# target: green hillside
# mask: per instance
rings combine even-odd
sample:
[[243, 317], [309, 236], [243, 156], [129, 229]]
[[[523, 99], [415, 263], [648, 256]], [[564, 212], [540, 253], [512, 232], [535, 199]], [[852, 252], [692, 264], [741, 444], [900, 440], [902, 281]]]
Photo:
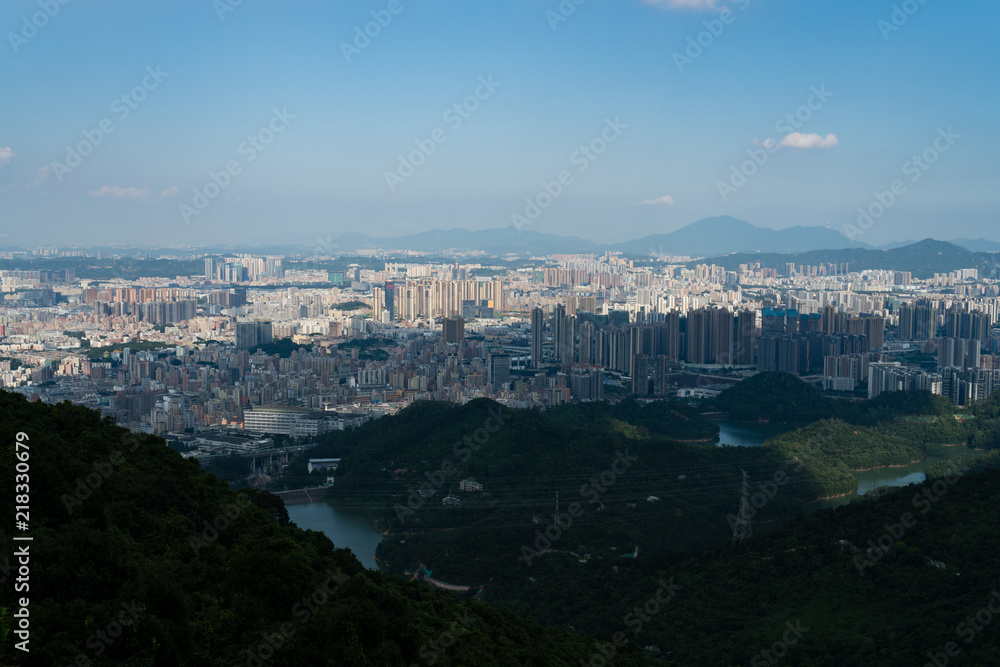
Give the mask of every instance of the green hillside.
[[[471, 600], [459, 603], [451, 596], [365, 570], [349, 551], [339, 550], [324, 535], [288, 525], [283, 505], [271, 495], [249, 491], [235, 492], [168, 447], [159, 438], [135, 436], [88, 410], [67, 405], [30, 404], [20, 396], [0, 391], [0, 494], [15, 499], [15, 464], [28, 465], [30, 581], [14, 598], [15, 550], [26, 543], [13, 541], [14, 503], [5, 503], [1, 534], [4, 587], [0, 601], [0, 665], [284, 665], [576, 665], [596, 652], [597, 644], [563, 630], [545, 630], [508, 612]], [[16, 649], [15, 616], [20, 614], [20, 597], [29, 598], [29, 653]], [[618, 650], [619, 664], [640, 665], [646, 659], [632, 645]], [[28, 448], [16, 449], [19, 431]]]

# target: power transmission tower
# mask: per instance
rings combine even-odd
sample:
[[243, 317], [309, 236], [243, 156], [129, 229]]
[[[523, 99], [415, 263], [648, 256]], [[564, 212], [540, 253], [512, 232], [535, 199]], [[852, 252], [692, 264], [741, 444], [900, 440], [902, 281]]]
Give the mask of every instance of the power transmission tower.
[[742, 495], [739, 514], [733, 526], [733, 537], [732, 544], [745, 541], [751, 537], [752, 533], [751, 514], [750, 509], [747, 472], [743, 471]]

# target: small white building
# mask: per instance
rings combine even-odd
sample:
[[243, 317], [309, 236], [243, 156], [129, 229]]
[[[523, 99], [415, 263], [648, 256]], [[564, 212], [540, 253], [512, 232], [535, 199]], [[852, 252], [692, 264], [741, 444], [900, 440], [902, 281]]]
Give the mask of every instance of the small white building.
[[317, 470], [324, 471], [336, 471], [339, 466], [340, 458], [309, 458], [307, 466], [307, 471], [311, 473]]
[[479, 483], [473, 478], [468, 478], [460, 481], [460, 491], [464, 491], [481, 492], [483, 489], [483, 485]]

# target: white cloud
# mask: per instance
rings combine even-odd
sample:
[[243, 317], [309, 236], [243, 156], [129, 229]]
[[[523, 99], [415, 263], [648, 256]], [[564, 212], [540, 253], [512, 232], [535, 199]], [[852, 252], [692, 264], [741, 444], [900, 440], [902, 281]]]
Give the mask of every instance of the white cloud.
[[48, 179], [51, 174], [51, 166], [45, 166], [39, 169], [38, 169], [36, 177], [33, 181], [25, 185], [26, 188], [36, 187]]
[[668, 205], [672, 205], [676, 204], [675, 199], [670, 195], [666, 195], [655, 199], [647, 200], [643, 201], [638, 204], [643, 205], [660, 205], [664, 204]]
[[134, 187], [122, 188], [118, 186], [104, 186], [99, 189], [89, 192], [88, 195], [94, 197], [109, 197], [113, 199], [126, 199], [141, 200], [149, 197], [151, 193], [148, 188], [144, 187], [140, 189]]
[[839, 140], [835, 134], [828, 134], [824, 137], [815, 133], [804, 134], [804, 133], [795, 132], [790, 134], [780, 142], [780, 146], [785, 147], [808, 149], [820, 149], [829, 148], [839, 145]]
[[704, 10], [713, 9], [718, 9], [717, 0], [643, 0], [645, 4], [656, 6], [660, 6], [672, 8], [683, 8]]
[[179, 191], [176, 186], [172, 186], [168, 188], [161, 191], [161, 197], [171, 197], [177, 195]]
[[12, 150], [9, 146], [6, 147], [0, 146], [0, 165], [6, 164], [15, 158], [16, 156]]

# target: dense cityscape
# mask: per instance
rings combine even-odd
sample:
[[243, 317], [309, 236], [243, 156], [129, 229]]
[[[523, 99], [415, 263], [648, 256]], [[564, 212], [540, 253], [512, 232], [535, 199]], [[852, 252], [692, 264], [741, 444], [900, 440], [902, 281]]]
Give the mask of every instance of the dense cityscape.
[[922, 0], [626, 0], [287, 2], [10, 0], [0, 4], [0, 542], [0, 667], [977, 667], [1000, 664], [1000, 261], [997, 106], [999, 2]]
[[[846, 264], [764, 266], [743, 264], [731, 272], [713, 264], [626, 258], [619, 253], [538, 257], [529, 268], [508, 268], [458, 257], [450, 261], [387, 261], [380, 250], [366, 256], [363, 269], [349, 256], [337, 271], [306, 270], [287, 257], [243, 255], [204, 257], [204, 275], [77, 280], [72, 270], [0, 269], [4, 294], [0, 348], [3, 386], [39, 401], [68, 401], [99, 410], [131, 430], [163, 435], [217, 429], [254, 431], [267, 410], [293, 408], [301, 418], [262, 430], [298, 438], [390, 413], [420, 399], [462, 402], [487, 396], [511, 407], [525, 408], [632, 395], [639, 397], [709, 397], [755, 371], [787, 371], [828, 390], [873, 398], [888, 390], [928, 390], [961, 406], [984, 398], [1000, 387], [999, 281], [970, 267], [917, 279], [908, 271], [853, 270]], [[79, 250], [45, 249], [50, 261], [81, 256]], [[34, 257], [38, 250], [7, 254], [7, 264]]]

